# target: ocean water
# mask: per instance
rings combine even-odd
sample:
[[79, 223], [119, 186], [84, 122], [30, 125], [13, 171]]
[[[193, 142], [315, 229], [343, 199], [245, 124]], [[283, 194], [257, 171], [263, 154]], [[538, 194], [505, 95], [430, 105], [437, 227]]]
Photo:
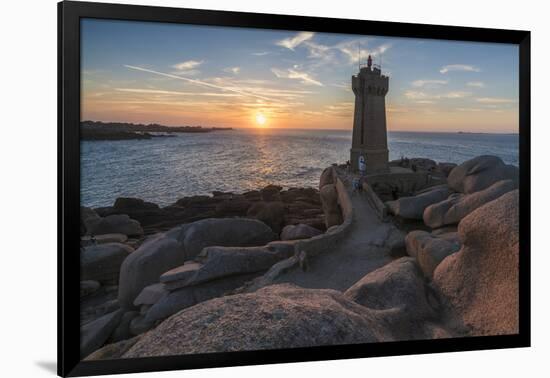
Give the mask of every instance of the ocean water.
[[[320, 172], [333, 163], [345, 163], [349, 158], [349, 150], [351, 143], [351, 130], [293, 130], [243, 129], [205, 133], [180, 133], [175, 137], [161, 137], [148, 140], [100, 141], [82, 141], [81, 146], [81, 203], [86, 206], [96, 207], [112, 205], [117, 197], [137, 197], [163, 206], [173, 203], [179, 198], [190, 195], [209, 194], [214, 190], [240, 192], [260, 188], [271, 183], [289, 187], [317, 186]], [[426, 157], [434, 160], [459, 163], [479, 155], [489, 154], [501, 157], [506, 163], [519, 165], [518, 136], [510, 134], [468, 134], [446, 133], [388, 132], [390, 159], [397, 159], [401, 157]]]

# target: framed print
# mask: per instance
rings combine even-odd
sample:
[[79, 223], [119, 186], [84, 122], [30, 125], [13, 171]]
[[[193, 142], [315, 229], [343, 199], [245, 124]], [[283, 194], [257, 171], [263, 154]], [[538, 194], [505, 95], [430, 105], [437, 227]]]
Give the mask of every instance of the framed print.
[[518, 347], [530, 346], [530, 32], [504, 30], [63, 1], [59, 5], [59, 376], [75, 376]]

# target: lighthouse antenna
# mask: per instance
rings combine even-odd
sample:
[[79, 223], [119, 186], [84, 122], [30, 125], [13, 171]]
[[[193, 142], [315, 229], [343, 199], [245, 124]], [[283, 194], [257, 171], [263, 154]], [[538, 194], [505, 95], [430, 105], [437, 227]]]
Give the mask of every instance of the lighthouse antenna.
[[359, 40], [358, 45], [358, 68], [360, 72], [361, 64], [361, 59], [360, 61], [361, 55], [361, 43]]

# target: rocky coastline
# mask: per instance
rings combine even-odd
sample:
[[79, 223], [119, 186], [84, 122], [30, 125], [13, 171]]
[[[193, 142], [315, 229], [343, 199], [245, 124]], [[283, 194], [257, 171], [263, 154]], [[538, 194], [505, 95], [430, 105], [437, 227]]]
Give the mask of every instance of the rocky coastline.
[[157, 124], [150, 124], [146, 125], [142, 124], [125, 123], [90, 121], [82, 121], [80, 124], [80, 139], [90, 141], [113, 140], [146, 140], [158, 137], [175, 137], [177, 133], [204, 133], [227, 130], [233, 130], [229, 127], [213, 127], [191, 126], [175, 126], [171, 127]]
[[[209, 195], [199, 195], [180, 198], [172, 204], [164, 207], [136, 198], [117, 198], [113, 206], [96, 208], [92, 210], [98, 216], [103, 218], [115, 215], [126, 215], [139, 222], [145, 236], [168, 230], [179, 225], [210, 218], [247, 217], [258, 219], [265, 223], [279, 234], [286, 225], [304, 224], [322, 231], [326, 229], [319, 191], [314, 188], [294, 188], [284, 189], [276, 185], [269, 185], [261, 189], [238, 193], [215, 191]], [[100, 234], [93, 227], [88, 233]], [[84, 215], [92, 209], [84, 209]]]
[[122, 140], [149, 140], [156, 137], [173, 137], [176, 135], [168, 134], [154, 134], [146, 132], [119, 131], [101, 130], [91, 130], [81, 129], [80, 138], [81, 140], [92, 141], [100, 141], [109, 140], [113, 141]]
[[403, 340], [517, 333], [519, 228], [518, 169], [493, 156], [481, 156], [456, 165], [425, 159], [403, 159], [391, 163], [397, 175], [377, 178], [372, 185], [364, 181], [360, 189], [351, 188], [355, 177], [344, 165], [328, 167], [320, 177], [319, 188], [284, 188], [274, 185], [243, 193], [215, 192], [207, 196], [184, 197], [165, 207], [134, 198], [118, 198], [112, 206], [93, 209], [81, 207], [81, 357], [92, 360], [245, 350], [270, 349]]

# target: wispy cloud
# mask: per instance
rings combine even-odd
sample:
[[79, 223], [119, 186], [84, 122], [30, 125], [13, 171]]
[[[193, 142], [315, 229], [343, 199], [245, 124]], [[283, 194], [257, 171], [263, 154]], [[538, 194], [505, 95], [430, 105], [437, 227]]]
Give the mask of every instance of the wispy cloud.
[[331, 50], [331, 47], [313, 42], [314, 41], [305, 41], [304, 46], [308, 49], [309, 53], [309, 57], [314, 58], [323, 58], [325, 57], [327, 52]]
[[124, 65], [124, 67], [134, 70], [145, 72], [165, 77], [167, 77], [188, 82], [194, 84], [231, 92], [238, 93], [242, 95], [253, 97], [269, 101], [278, 101], [271, 98], [254, 93], [250, 93], [237, 88], [232, 88], [224, 87], [199, 80], [187, 78], [182, 76], [166, 73], [148, 69], [141, 67], [129, 65]]
[[345, 91], [352, 92], [351, 85], [351, 83], [343, 82], [341, 83], [337, 83], [329, 84], [334, 87], [339, 88]]
[[275, 75], [276, 77], [281, 78], [293, 79], [300, 80], [301, 83], [310, 85], [323, 86], [323, 84], [317, 80], [316, 80], [307, 73], [298, 71], [294, 69], [289, 69], [283, 70], [276, 68], [272, 68], [271, 70]]
[[408, 90], [404, 92], [405, 97], [412, 100], [422, 100], [427, 101], [425, 100], [448, 99], [453, 99], [464, 98], [470, 96], [472, 92], [456, 91], [452, 91], [440, 94], [430, 94], [425, 92]]
[[228, 67], [223, 69], [224, 72], [235, 74], [235, 75], [240, 73], [241, 68], [239, 67]]
[[340, 103], [336, 103], [332, 105], [329, 105], [325, 107], [324, 112], [325, 114], [337, 116], [342, 117], [350, 117], [353, 113], [354, 102], [342, 102]]
[[480, 103], [489, 104], [499, 104], [514, 103], [517, 101], [513, 99], [503, 98], [487, 97], [483, 97], [481, 98], [476, 98], [476, 101]]
[[288, 49], [293, 50], [302, 43], [312, 38], [316, 34], [312, 32], [299, 32], [293, 37], [284, 39], [276, 42], [276, 45], [284, 47]]
[[480, 72], [481, 70], [477, 67], [472, 65], [460, 64], [453, 64], [444, 66], [440, 69], [440, 73], [445, 74], [452, 71], [457, 71], [476, 72]]
[[410, 84], [414, 87], [438, 87], [442, 85], [445, 85], [449, 82], [446, 80], [415, 80]]
[[115, 91], [121, 92], [143, 94], [163, 95], [184, 96], [196, 96], [219, 97], [240, 97], [244, 95], [235, 93], [226, 93], [204, 92], [191, 92], [173, 91], [153, 89], [143, 88], [115, 88]]
[[264, 56], [270, 54], [270, 52], [266, 51], [262, 51], [264, 52], [256, 52], [252, 53], [252, 55], [257, 56]]
[[174, 65], [172, 67], [178, 70], [185, 71], [192, 70], [198, 67], [202, 64], [203, 64], [203, 61], [188, 60]]
[[206, 108], [214, 106], [221, 107], [219, 106], [235, 107], [235, 102], [215, 101], [208, 100], [200, 101], [187, 100], [185, 101], [175, 101], [163, 99], [147, 98], [143, 99], [111, 99], [102, 103], [109, 104], [115, 104], [138, 105], [143, 105], [152, 104], [157, 105], [176, 106], [180, 108], [186, 108], [188, 107], [196, 109], [199, 107], [206, 107]]
[[404, 96], [409, 99], [414, 100], [418, 100], [432, 98], [432, 96], [424, 92], [408, 90], [404, 92]]
[[358, 63], [360, 60], [365, 62], [370, 54], [373, 58], [380, 56], [393, 46], [389, 43], [383, 44], [372, 48], [368, 46], [368, 43], [364, 41], [352, 40], [339, 44], [334, 47], [337, 49], [348, 57], [350, 63]]
[[[396, 107], [388, 106], [386, 109], [388, 113], [394, 113], [398, 114], [403, 113], [409, 113], [410, 111], [410, 109], [409, 108], [401, 107]], [[417, 109], [414, 110], [417, 111]]]
[[469, 97], [471, 94], [471, 92], [459, 91], [452, 91], [454, 92], [449, 92], [442, 95], [441, 94], [441, 98], [455, 99], [460, 98]]
[[370, 54], [374, 58], [379, 57], [392, 47], [391, 43], [386, 43], [373, 47], [369, 46], [369, 40], [365, 39], [356, 39], [348, 40], [332, 45], [325, 45], [312, 40], [316, 33], [306, 32], [301, 32], [291, 38], [287, 38], [277, 42], [276, 44], [287, 48], [291, 50], [295, 50], [299, 46], [303, 47], [309, 51], [308, 57], [316, 59], [315, 63], [310, 63], [310, 67], [314, 67], [326, 64], [342, 64], [341, 57], [347, 58], [348, 62], [354, 64], [360, 61], [365, 61]]
[[476, 108], [456, 108], [456, 110], [463, 112], [479, 112], [483, 110], [484, 109]]
[[180, 74], [189, 75], [191, 76], [199, 74], [200, 72], [197, 68], [203, 64], [204, 63], [203, 61], [189, 60], [187, 61], [181, 62], [176, 64], [172, 66], [172, 67], [177, 70], [173, 74]]
[[297, 98], [308, 96], [316, 92], [309, 90], [281, 88], [276, 81], [249, 79], [238, 79], [234, 77], [214, 77], [212, 78], [202, 79], [204, 81], [218, 85], [227, 88], [233, 88], [252, 93], [260, 93], [268, 97], [275, 98], [282, 98], [290, 100], [290, 99], [294, 100]]
[[470, 87], [484, 88], [485, 86], [485, 84], [483, 82], [479, 81], [473, 81], [471, 82], [467, 82], [466, 85]]
[[302, 103], [298, 102], [294, 102], [289, 104], [285, 103], [271, 103], [267, 104], [259, 102], [252, 102], [248, 103], [239, 103], [238, 105], [243, 107], [252, 108], [274, 109], [285, 109], [291, 107], [299, 107], [305, 105]]

